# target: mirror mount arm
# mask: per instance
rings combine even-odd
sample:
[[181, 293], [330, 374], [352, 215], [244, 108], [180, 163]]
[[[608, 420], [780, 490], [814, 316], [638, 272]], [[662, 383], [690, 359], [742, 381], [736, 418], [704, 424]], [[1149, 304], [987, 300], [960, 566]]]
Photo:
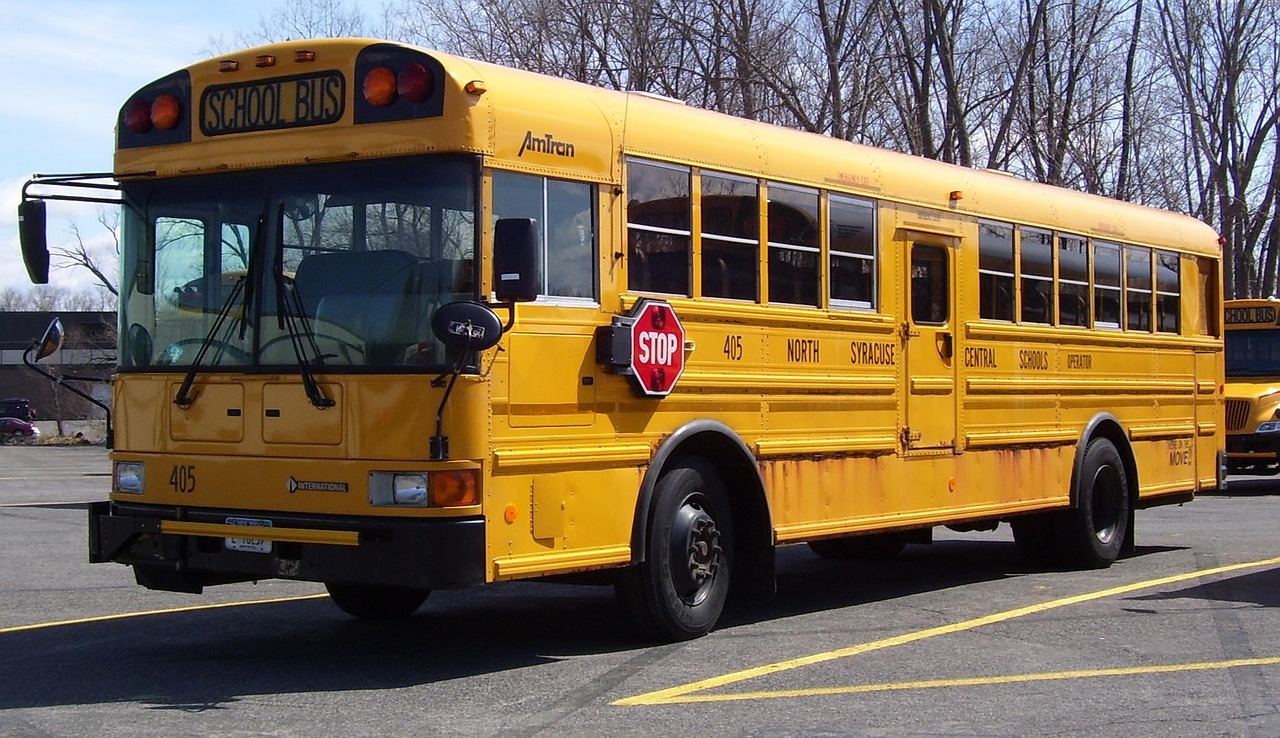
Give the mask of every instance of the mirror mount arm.
[[72, 385], [66, 383], [67, 379], [81, 381], [108, 381], [94, 378], [72, 377], [65, 377], [59, 376], [37, 365], [31, 358], [40, 344], [36, 343], [23, 352], [23, 360], [27, 367], [103, 410], [106, 418], [106, 427], [104, 443], [107, 448], [114, 448], [114, 437], [111, 407], [88, 393]]

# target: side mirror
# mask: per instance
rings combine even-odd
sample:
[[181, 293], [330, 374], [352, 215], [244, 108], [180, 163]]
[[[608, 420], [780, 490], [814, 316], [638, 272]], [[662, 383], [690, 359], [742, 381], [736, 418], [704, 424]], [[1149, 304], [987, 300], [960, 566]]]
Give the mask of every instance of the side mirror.
[[28, 274], [33, 284], [48, 284], [50, 260], [46, 232], [46, 203], [41, 200], [22, 200], [18, 207], [18, 222], [21, 247]]
[[494, 246], [494, 291], [499, 302], [523, 302], [535, 300], [540, 292], [543, 279], [543, 269], [537, 221], [529, 218], [498, 219], [495, 225]]
[[431, 323], [434, 334], [447, 348], [464, 351], [484, 351], [498, 344], [503, 334], [503, 325], [496, 313], [486, 305], [477, 302], [461, 301], [442, 305], [432, 317]]
[[60, 319], [54, 318], [46, 329], [42, 337], [33, 348], [37, 361], [44, 359], [61, 349], [64, 337], [63, 327]]

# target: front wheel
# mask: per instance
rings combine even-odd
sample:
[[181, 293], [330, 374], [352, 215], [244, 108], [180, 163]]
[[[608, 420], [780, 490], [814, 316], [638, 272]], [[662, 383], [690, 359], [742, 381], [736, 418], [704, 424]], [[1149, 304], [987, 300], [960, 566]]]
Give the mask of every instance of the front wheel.
[[704, 635], [714, 627], [723, 609], [728, 592], [733, 556], [733, 530], [730, 506], [719, 474], [703, 459], [691, 458], [679, 462], [658, 481], [650, 506], [646, 535], [647, 553], [645, 561], [622, 571], [618, 585], [620, 598], [640, 628], [651, 636], [667, 641], [684, 641]]
[[395, 587], [379, 585], [327, 583], [325, 585], [332, 601], [344, 612], [357, 618], [375, 620], [389, 620], [406, 618], [414, 613], [423, 603], [430, 593], [430, 589], [419, 589]]

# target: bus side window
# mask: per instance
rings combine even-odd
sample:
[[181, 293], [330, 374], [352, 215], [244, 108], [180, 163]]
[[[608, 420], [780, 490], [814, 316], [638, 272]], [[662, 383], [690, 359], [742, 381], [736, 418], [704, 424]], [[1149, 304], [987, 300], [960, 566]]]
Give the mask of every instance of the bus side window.
[[1014, 321], [1014, 288], [1015, 284], [1014, 263], [1013, 230], [1010, 224], [983, 221], [980, 225], [979, 236], [979, 274], [980, 296], [979, 304], [980, 318], [1010, 322]]
[[1021, 320], [1025, 323], [1050, 324], [1054, 322], [1053, 297], [1053, 237], [1051, 232], [1024, 227], [1019, 229], [1021, 250], [1022, 304]]
[[690, 296], [690, 276], [692, 233], [691, 173], [688, 168], [629, 159], [627, 163], [628, 290]]
[[531, 218], [539, 231], [544, 269], [540, 294], [549, 297], [595, 299], [596, 272], [594, 211], [591, 186], [585, 183], [554, 179], [497, 170], [492, 173], [494, 219], [509, 218]]
[[759, 300], [759, 206], [759, 187], [755, 180], [735, 176], [703, 171], [701, 179], [701, 241], [703, 274], [701, 288], [703, 296], [752, 301]]
[[831, 193], [828, 198], [828, 212], [827, 231], [829, 259], [829, 290], [830, 306], [838, 308], [875, 309], [877, 305], [876, 294], [876, 272], [877, 250], [875, 207], [873, 202]]
[[949, 300], [947, 270], [947, 256], [944, 248], [934, 245], [916, 244], [912, 246], [910, 281], [912, 321], [918, 324], [945, 324], [949, 318]]
[[769, 302], [813, 306], [819, 306], [819, 266], [820, 248], [818, 220], [819, 195], [816, 190], [773, 183], [769, 183], [767, 193], [768, 243], [769, 277], [768, 282]]

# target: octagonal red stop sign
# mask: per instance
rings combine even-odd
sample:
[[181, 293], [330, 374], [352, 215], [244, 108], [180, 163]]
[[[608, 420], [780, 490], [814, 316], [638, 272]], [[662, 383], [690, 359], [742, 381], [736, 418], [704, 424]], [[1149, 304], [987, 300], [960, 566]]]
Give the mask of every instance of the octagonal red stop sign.
[[637, 384], [645, 395], [664, 396], [671, 392], [684, 368], [684, 351], [685, 333], [683, 327], [671, 306], [663, 301], [644, 299], [633, 312], [634, 320], [631, 333], [630, 370]]

